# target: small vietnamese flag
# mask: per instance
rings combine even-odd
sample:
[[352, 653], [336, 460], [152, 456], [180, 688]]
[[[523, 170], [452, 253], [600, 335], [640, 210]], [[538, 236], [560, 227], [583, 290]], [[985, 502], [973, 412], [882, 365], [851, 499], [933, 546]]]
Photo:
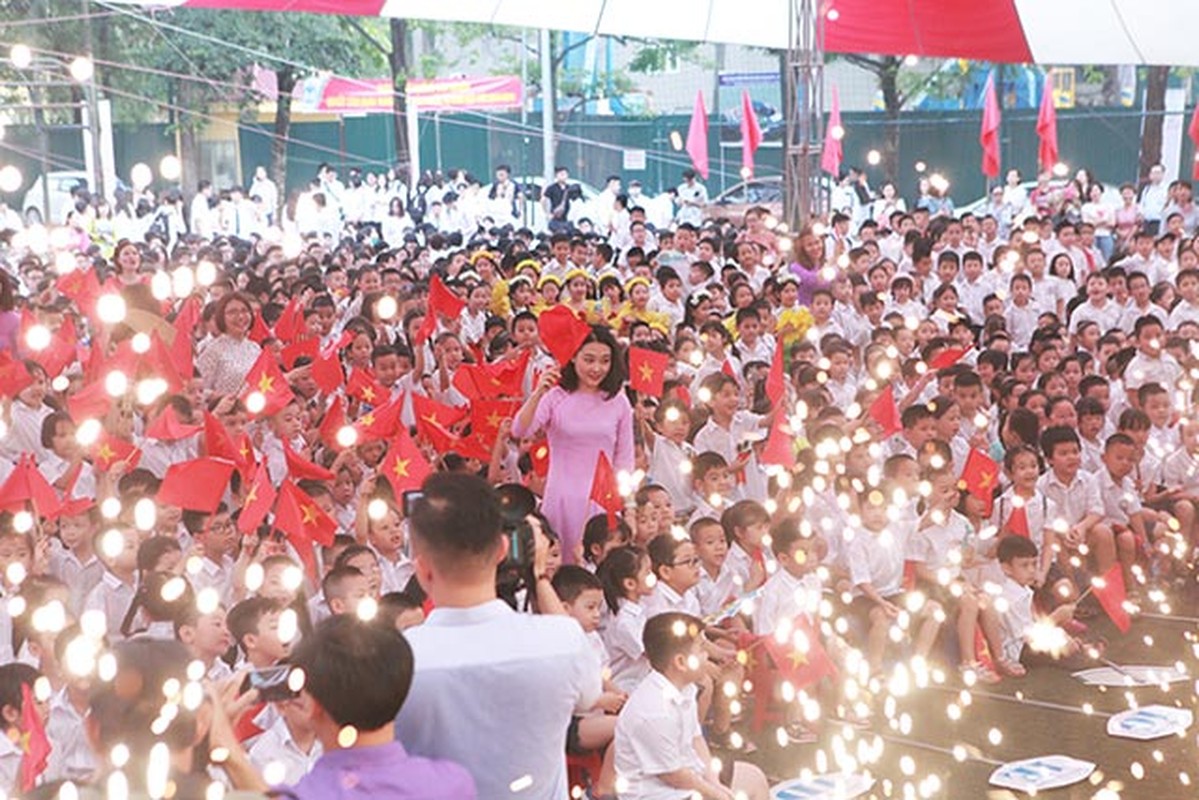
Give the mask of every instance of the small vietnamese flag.
[[337, 523], [317, 506], [314, 500], [289, 480], [284, 481], [278, 493], [274, 524], [277, 529], [282, 531], [298, 554], [310, 576], [316, 581], [318, 577], [313, 542], [327, 547], [332, 545], [337, 529]]
[[340, 430], [347, 425], [344, 400], [341, 395], [336, 395], [326, 411], [320, 424], [318, 433], [321, 440], [327, 447], [337, 451], [344, 449], [338, 442], [337, 435]]
[[412, 396], [414, 412], [417, 418], [416, 423], [418, 429], [423, 422], [434, 422], [447, 430], [466, 417], [469, 409], [465, 406], [451, 406], [415, 393]]
[[164, 441], [175, 441], [189, 437], [200, 431], [203, 426], [197, 425], [187, 425], [183, 424], [173, 406], [168, 403], [161, 414], [146, 428], [145, 433], [146, 438]]
[[22, 682], [21, 687], [21, 718], [20, 731], [27, 740], [20, 764], [21, 792], [29, 792], [35, 788], [38, 779], [47, 768], [52, 747], [48, 737], [30, 684]]
[[1009, 534], [1031, 539], [1029, 524], [1026, 510], [1023, 505], [1016, 506], [1014, 505], [1013, 509], [1004, 524], [1003, 528]]
[[501, 425], [506, 420], [512, 419], [519, 410], [522, 403], [518, 400], [476, 400], [471, 407], [471, 428], [472, 436], [477, 439], [483, 447], [488, 449], [494, 445]]
[[541, 440], [533, 445], [529, 451], [530, 459], [534, 475], [541, 478], [545, 478], [548, 474], [550, 462], [550, 452], [547, 440]]
[[428, 312], [422, 325], [414, 337], [416, 344], [423, 344], [436, 328], [437, 319], [438, 315], [451, 319], [456, 319], [466, 305], [464, 301], [447, 288], [442, 281], [439, 275], [434, 274], [430, 280], [427, 304]]
[[299, 358], [306, 357], [315, 362], [319, 354], [319, 338], [312, 336], [292, 342], [283, 347], [280, 354], [284, 367], [289, 370], [294, 368], [296, 362]]
[[665, 373], [669, 363], [669, 357], [666, 353], [639, 347], [630, 347], [628, 352], [629, 360], [629, 384], [631, 388], [640, 393], [660, 398], [664, 390]]
[[390, 392], [378, 382], [372, 374], [365, 370], [357, 367], [352, 367], [346, 387], [346, 394], [351, 397], [356, 398], [372, 406], [381, 406], [390, 396]]
[[297, 295], [291, 299], [284, 308], [274, 327], [274, 336], [284, 343], [293, 343], [300, 334], [304, 326], [303, 309], [300, 299]]
[[192, 295], [185, 299], [179, 309], [174, 320], [175, 337], [171, 344], [170, 350], [177, 372], [181, 375], [191, 375], [194, 369], [193, 364], [193, 336], [195, 328], [201, 319], [202, 311], [202, 304], [198, 296]]
[[623, 507], [623, 500], [619, 492], [616, 476], [611, 463], [606, 453], [601, 449], [597, 458], [589, 498], [606, 511], [608, 516], [609, 527], [614, 527], [617, 523], [617, 515]]
[[779, 677], [791, 683], [793, 687], [800, 688], [817, 683], [822, 679], [836, 674], [836, 668], [821, 642], [819, 631], [806, 620], [806, 615], [796, 615], [794, 622], [794, 630], [798, 633], [802, 633], [801, 640], [804, 646], [797, 646], [793, 643], [781, 644], [774, 635], [763, 636], [761, 640], [766, 651], [777, 668]]
[[331, 481], [335, 479], [334, 473], [329, 470], [314, 463], [295, 453], [285, 439], [283, 445], [285, 460], [289, 476], [299, 480], [308, 479], [322, 481]]
[[128, 462], [127, 471], [135, 467], [140, 460], [141, 451], [131, 443], [113, 435], [106, 431], [102, 431], [91, 451], [94, 467], [97, 471], [106, 472], [110, 470], [113, 464], [122, 461]]
[[870, 406], [868, 412], [871, 419], [877, 423], [882, 430], [882, 438], [887, 438], [901, 429], [900, 415], [897, 408], [892, 384], [888, 384]]
[[312, 378], [323, 393], [330, 394], [335, 391], [345, 383], [345, 377], [339, 353], [349, 334], [343, 334], [342, 338], [319, 351], [312, 364]]
[[241, 397], [243, 404], [248, 396], [256, 392], [262, 395], [265, 403], [259, 416], [272, 416], [287, 406], [295, 396], [272, 352], [266, 348], [246, 375], [246, 386]]
[[397, 498], [402, 496], [403, 492], [419, 488], [432, 470], [424, 456], [405, 430], [401, 429], [398, 436], [394, 439], [380, 467], [381, 472], [391, 485]]
[[271, 481], [265, 462], [258, 466], [252, 480], [238, 517], [238, 529], [243, 533], [248, 533], [257, 529], [275, 502], [277, 493]]
[[778, 465], [790, 470], [796, 465], [795, 452], [795, 437], [785, 420], [785, 415], [780, 413], [775, 416], [767, 441], [759, 457], [760, 463], [766, 465]]
[[963, 348], [947, 348], [938, 353], [929, 363], [930, 368], [936, 370], [944, 369], [954, 365], [969, 353], [969, 349]]
[[1131, 619], [1128, 612], [1123, 606], [1127, 596], [1124, 577], [1121, 565], [1117, 562], [1101, 578], [1093, 580], [1093, 593], [1111, 620], [1122, 633], [1126, 633], [1131, 627]]
[[520, 397], [522, 393], [522, 383], [532, 351], [527, 349], [519, 356], [499, 363], [473, 365], [464, 363], [456, 371], [452, 380], [453, 385], [469, 400], [492, 400], [504, 397]]
[[270, 329], [266, 325], [262, 317], [261, 312], [255, 312], [251, 328], [247, 335], [250, 340], [261, 345], [266, 340], [272, 336]]
[[986, 504], [985, 514], [990, 515], [995, 490], [998, 485], [999, 474], [999, 467], [997, 463], [977, 449], [970, 449], [961, 477], [962, 486], [972, 495]]
[[368, 441], [391, 438], [400, 426], [400, 416], [403, 405], [404, 395], [400, 395], [395, 400], [372, 409], [358, 418], [354, 425], [360, 441]]
[[777, 341], [775, 353], [766, 379], [765, 390], [768, 398], [774, 407], [781, 402], [786, 394], [785, 355], [783, 339], [781, 335]]
[[[0, 352], [0, 396], [9, 397], [14, 397], [33, 383], [33, 379], [24, 362], [13, 358], [6, 350], [5, 352]], [[104, 391], [103, 384], [99, 390]]]
[[217, 510], [235, 467], [231, 461], [214, 458], [200, 458], [169, 465], [155, 499], [159, 503], [211, 514]]
[[14, 470], [0, 488], [0, 509], [7, 511], [25, 510], [27, 502], [38, 516], [51, 519], [58, 514], [60, 503], [57, 494], [38, 469], [31, 456], [22, 453]]

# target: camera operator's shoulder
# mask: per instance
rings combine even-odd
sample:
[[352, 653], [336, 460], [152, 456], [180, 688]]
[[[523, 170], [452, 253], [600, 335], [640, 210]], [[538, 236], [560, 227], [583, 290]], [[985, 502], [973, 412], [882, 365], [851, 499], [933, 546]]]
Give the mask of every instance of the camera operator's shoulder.
[[543, 615], [526, 615], [529, 621], [530, 626], [537, 630], [538, 636], [553, 637], [562, 643], [564, 647], [585, 647], [589, 646], [583, 629], [573, 617], [562, 615], [547, 614]]

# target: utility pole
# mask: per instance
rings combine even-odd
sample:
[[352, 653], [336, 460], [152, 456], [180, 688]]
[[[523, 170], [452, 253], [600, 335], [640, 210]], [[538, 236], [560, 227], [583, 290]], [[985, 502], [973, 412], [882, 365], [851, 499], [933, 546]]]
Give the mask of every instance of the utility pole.
[[555, 92], [551, 46], [551, 32], [544, 27], [540, 32], [541, 91], [542, 107], [543, 168], [543, 186], [547, 188], [554, 176], [555, 159], [554, 155], [555, 119]]

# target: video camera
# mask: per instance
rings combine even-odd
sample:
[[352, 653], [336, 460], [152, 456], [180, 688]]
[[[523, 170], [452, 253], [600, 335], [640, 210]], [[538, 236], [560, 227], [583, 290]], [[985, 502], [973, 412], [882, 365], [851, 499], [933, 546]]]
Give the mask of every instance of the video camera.
[[528, 488], [520, 484], [508, 483], [495, 488], [500, 503], [503, 533], [508, 539], [508, 551], [506, 557], [497, 570], [497, 594], [515, 609], [518, 604], [517, 596], [521, 589], [529, 589], [535, 579], [532, 573], [535, 543], [533, 530], [526, 518], [537, 510], [537, 498]]

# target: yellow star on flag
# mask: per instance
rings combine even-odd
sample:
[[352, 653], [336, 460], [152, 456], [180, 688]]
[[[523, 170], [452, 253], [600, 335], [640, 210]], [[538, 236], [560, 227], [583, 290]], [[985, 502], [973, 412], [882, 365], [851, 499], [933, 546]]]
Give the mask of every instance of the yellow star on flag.
[[302, 519], [302, 523], [306, 525], [317, 522], [316, 510], [315, 507], [305, 504], [301, 504]]
[[787, 656], [791, 664], [792, 669], [794, 669], [807, 664], [808, 660], [806, 654], [800, 653], [798, 649], [793, 647], [788, 652]]
[[362, 416], [359, 421], [363, 427], [369, 427], [373, 425], [375, 420], [373, 413], [368, 412], [368, 413]]
[[644, 362], [639, 366], [639, 370], [642, 380], [648, 382], [654, 377], [654, 369], [648, 362]]
[[996, 477], [995, 474], [984, 470], [980, 475], [979, 486], [983, 489], [991, 489]]
[[392, 468], [397, 478], [404, 477], [409, 477], [408, 466], [411, 460], [409, 459], [401, 459], [397, 458]]
[[374, 403], [372, 402], [375, 400], [376, 394], [370, 386], [367, 386], [362, 389], [362, 397], [365, 401]]
[[244, 506], [248, 506], [252, 504], [257, 498], [257, 487], [252, 485], [245, 499]]
[[115, 453], [106, 442], [100, 446], [98, 453], [99, 456], [102, 461], [107, 462], [111, 460], [115, 455]]
[[250, 450], [248, 444], [244, 441], [243, 441], [239, 450], [239, 452], [243, 459], [248, 458], [250, 454]]
[[430, 414], [423, 417], [422, 418], [423, 421], [436, 425], [440, 424], [439, 420], [435, 414]]
[[273, 389], [273, 377], [269, 375], [263, 374], [258, 383], [258, 390], [263, 394], [269, 394]]
[[494, 429], [498, 429], [499, 425], [503, 421], [504, 417], [497, 412], [492, 412], [487, 418], [486, 420], [488, 428]]

